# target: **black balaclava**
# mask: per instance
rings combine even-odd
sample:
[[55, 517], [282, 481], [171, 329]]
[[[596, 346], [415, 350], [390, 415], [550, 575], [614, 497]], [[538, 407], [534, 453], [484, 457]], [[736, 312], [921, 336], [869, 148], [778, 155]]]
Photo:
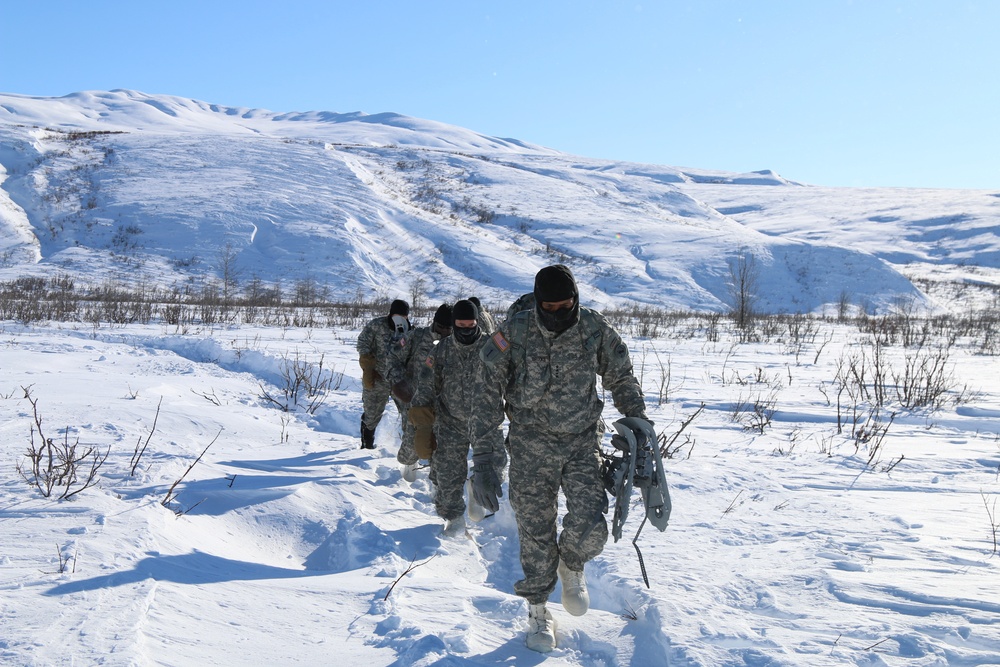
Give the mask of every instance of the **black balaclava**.
[[407, 318], [409, 314], [409, 305], [405, 300], [397, 299], [390, 304], [389, 315], [400, 315]]
[[441, 304], [435, 313], [432, 324], [432, 331], [443, 338], [452, 334], [452, 307], [447, 304]]
[[[452, 310], [453, 336], [456, 342], [465, 345], [469, 345], [477, 341], [481, 332], [478, 323], [478, 309], [475, 304], [468, 300], [461, 300], [456, 302]], [[477, 321], [477, 324], [473, 327], [459, 327], [453, 323], [458, 320], [470, 320]]]
[[[410, 327], [408, 318], [409, 310], [409, 305], [405, 300], [397, 299], [392, 302], [390, 306], [389, 313], [386, 319], [389, 328], [395, 330], [397, 335], [404, 334], [408, 331]], [[394, 320], [395, 315], [402, 319], [398, 321]]]
[[[576, 282], [569, 268], [560, 264], [546, 267], [540, 270], [536, 275], [534, 285], [534, 292], [536, 303], [535, 307], [538, 318], [544, 328], [557, 334], [561, 333], [576, 324], [579, 320], [579, 297]], [[572, 306], [553, 312], [542, 310], [542, 302], [558, 302], [573, 298], [574, 302]]]

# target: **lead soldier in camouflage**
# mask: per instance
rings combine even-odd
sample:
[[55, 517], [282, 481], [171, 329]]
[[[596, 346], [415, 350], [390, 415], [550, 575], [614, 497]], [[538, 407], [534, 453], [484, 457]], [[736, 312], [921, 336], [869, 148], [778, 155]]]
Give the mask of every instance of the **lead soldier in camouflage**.
[[[488, 458], [501, 476], [506, 464], [506, 453], [502, 445], [503, 410], [501, 397], [495, 395], [495, 402], [488, 404], [474, 400], [484, 368], [478, 352], [486, 335], [477, 322], [478, 310], [470, 300], [459, 300], [452, 308], [452, 336], [435, 346], [425, 360], [426, 370], [419, 377], [409, 414], [415, 433], [416, 450], [429, 449], [432, 440], [436, 443], [431, 458], [431, 478], [436, 487], [435, 511], [446, 522], [445, 529], [446, 534], [458, 534], [465, 526], [466, 503], [463, 492], [469, 472], [468, 463], [469, 448], [472, 443], [472, 417], [474, 408], [481, 411], [480, 420], [492, 424], [487, 436], [479, 439], [473, 449], [473, 457]], [[470, 519], [481, 520], [484, 514], [483, 508], [470, 495], [468, 508]]]
[[[532, 309], [514, 313], [484, 345], [480, 353], [490, 375], [476, 396], [486, 405], [493, 405], [502, 393], [508, 406], [510, 452], [509, 489], [518, 529], [523, 579], [514, 584], [515, 592], [529, 601], [528, 647], [538, 651], [550, 651], [556, 646], [555, 623], [545, 605], [559, 578], [562, 583], [562, 603], [569, 614], [582, 615], [590, 608], [583, 566], [602, 551], [609, 534], [604, 514], [608, 506], [601, 475], [601, 418], [604, 405], [597, 392], [596, 377], [601, 377], [604, 390], [611, 392], [615, 407], [625, 416], [647, 419], [643, 395], [634, 373], [627, 348], [619, 335], [598, 312], [580, 306], [576, 282], [568, 267], [557, 265], [544, 268], [536, 275], [533, 293], [536, 304]], [[561, 534], [557, 534], [558, 495], [561, 488], [567, 503]], [[477, 433], [491, 433], [488, 421], [477, 426]]]

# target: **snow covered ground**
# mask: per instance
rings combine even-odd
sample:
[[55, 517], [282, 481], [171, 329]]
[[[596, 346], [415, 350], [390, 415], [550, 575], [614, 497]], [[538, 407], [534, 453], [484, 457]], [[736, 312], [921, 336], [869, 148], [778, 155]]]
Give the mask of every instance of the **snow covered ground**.
[[[164, 326], [3, 325], [0, 336], [0, 663], [14, 665], [366, 664], [375, 665], [962, 665], [1000, 664], [1000, 560], [995, 543], [1000, 485], [1000, 382], [996, 357], [979, 356], [960, 341], [949, 350], [949, 400], [941, 410], [900, 410], [876, 448], [837, 431], [836, 366], [861, 349], [865, 336], [849, 325], [826, 324], [804, 335], [774, 334], [768, 342], [739, 344], [724, 327], [716, 341], [701, 321], [684, 321], [658, 339], [628, 338], [657, 430], [669, 436], [680, 431], [666, 468], [675, 509], [664, 534], [647, 525], [638, 540], [651, 586], [645, 588], [631, 540], [640, 522], [636, 505], [619, 541], [587, 566], [594, 608], [582, 618], [567, 615], [552, 595], [560, 646], [546, 657], [525, 648], [526, 606], [511, 590], [520, 573], [515, 524], [506, 500], [497, 515], [469, 528], [472, 539], [443, 537], [424, 470], [413, 485], [402, 480], [394, 457], [399, 437], [391, 407], [377, 433], [378, 450], [359, 451], [360, 381], [351, 330], [246, 327], [201, 329], [182, 334]], [[43, 498], [16, 473], [36, 423], [25, 390], [35, 400], [46, 436], [110, 451], [97, 485], [64, 502]], [[262, 395], [282, 396], [282, 367], [289, 359], [320, 362], [335, 381], [319, 409], [283, 412]], [[773, 409], [770, 424], [748, 431], [753, 403]], [[908, 351], [894, 346], [887, 351], [897, 370]], [[137, 447], [149, 442], [132, 475]]]

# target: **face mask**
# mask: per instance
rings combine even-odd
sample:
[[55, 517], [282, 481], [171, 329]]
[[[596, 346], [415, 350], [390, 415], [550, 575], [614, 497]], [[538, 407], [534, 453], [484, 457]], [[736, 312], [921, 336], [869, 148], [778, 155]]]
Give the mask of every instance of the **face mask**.
[[465, 345], [470, 345], [478, 340], [480, 332], [480, 327], [477, 325], [471, 328], [459, 327], [454, 327], [452, 330], [456, 342]]
[[561, 333], [576, 324], [579, 319], [579, 303], [577, 302], [572, 307], [550, 312], [542, 309], [540, 307], [536, 308], [539, 320], [546, 329], [554, 333]]
[[396, 333], [401, 334], [405, 334], [409, 328], [409, 324], [407, 318], [404, 316], [396, 314], [398, 315], [392, 315], [391, 318], [395, 328]]

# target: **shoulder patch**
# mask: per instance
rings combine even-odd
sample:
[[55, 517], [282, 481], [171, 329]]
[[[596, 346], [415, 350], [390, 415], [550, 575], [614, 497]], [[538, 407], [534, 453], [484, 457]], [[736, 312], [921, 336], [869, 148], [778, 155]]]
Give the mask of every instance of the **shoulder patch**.
[[479, 355], [481, 360], [489, 366], [494, 364], [510, 350], [511, 344], [501, 331], [498, 331], [488, 338], [486, 343], [480, 348]]
[[615, 348], [615, 352], [619, 357], [623, 357], [627, 356], [628, 352], [627, 347], [623, 341]]
[[501, 331], [497, 331], [492, 337], [493, 342], [496, 346], [501, 352], [506, 352], [509, 346], [509, 343]]
[[425, 365], [429, 368], [433, 368], [435, 363], [433, 355], [429, 355], [425, 360]]

